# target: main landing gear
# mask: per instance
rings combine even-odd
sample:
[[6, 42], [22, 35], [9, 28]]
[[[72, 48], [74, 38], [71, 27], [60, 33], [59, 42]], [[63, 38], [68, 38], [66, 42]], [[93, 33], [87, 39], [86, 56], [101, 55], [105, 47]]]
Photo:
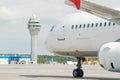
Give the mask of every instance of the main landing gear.
[[83, 77], [84, 73], [82, 69], [82, 62], [86, 61], [85, 60], [85, 58], [83, 57], [77, 57], [77, 66], [76, 64], [77, 68], [78, 69], [74, 69], [73, 72], [73, 77], [75, 78], [79, 78]]

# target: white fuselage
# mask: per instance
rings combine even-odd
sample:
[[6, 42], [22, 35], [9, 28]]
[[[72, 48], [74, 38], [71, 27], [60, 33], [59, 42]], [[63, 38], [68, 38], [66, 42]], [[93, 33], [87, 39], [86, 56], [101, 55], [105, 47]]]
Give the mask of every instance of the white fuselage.
[[97, 56], [97, 53], [101, 46], [106, 43], [109, 42], [115, 41], [119, 39], [120, 39], [120, 25], [105, 20], [97, 17], [93, 15], [83, 12], [79, 13], [76, 13], [71, 15], [64, 19], [61, 23], [54, 26], [52, 28], [49, 34], [48, 35], [47, 39], [45, 43], [47, 49], [51, 52], [56, 53], [61, 55], [72, 56], [76, 56], [74, 57], [81, 56]]

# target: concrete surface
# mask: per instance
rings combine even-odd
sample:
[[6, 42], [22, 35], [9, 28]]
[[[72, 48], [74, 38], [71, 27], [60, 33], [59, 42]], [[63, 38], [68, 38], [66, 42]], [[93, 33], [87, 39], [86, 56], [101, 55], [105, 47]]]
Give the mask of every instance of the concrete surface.
[[103, 70], [100, 66], [96, 65], [84, 65], [83, 68], [85, 72], [83, 73], [85, 73], [84, 77], [80, 79], [78, 78], [76, 78], [76, 79], [72, 77], [72, 72], [75, 67], [75, 65], [71, 65], [55, 64], [56, 65], [50, 64], [42, 64], [38, 65], [0, 65], [0, 80], [120, 80], [120, 73], [116, 73], [110, 72]]

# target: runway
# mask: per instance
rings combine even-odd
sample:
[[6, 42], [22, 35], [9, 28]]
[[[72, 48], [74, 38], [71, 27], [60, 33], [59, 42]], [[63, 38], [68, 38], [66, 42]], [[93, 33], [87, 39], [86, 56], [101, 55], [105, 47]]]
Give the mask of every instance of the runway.
[[85, 74], [83, 78], [79, 79], [80, 78], [76, 78], [76, 79], [72, 77], [72, 72], [75, 67], [76, 69], [76, 66], [75, 65], [71, 65], [57, 64], [53, 65], [55, 64], [40, 64], [38, 65], [0, 65], [0, 80], [120, 80], [120, 73], [116, 73], [110, 72], [104, 70], [98, 65], [83, 65], [84, 73]]

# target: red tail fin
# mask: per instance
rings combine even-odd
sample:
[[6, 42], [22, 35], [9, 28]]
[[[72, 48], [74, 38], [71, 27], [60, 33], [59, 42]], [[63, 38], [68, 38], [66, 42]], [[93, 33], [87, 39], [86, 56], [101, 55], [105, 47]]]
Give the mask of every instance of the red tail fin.
[[70, 0], [73, 4], [74, 2], [74, 6], [75, 5], [77, 9], [80, 9], [80, 4], [81, 0]]

